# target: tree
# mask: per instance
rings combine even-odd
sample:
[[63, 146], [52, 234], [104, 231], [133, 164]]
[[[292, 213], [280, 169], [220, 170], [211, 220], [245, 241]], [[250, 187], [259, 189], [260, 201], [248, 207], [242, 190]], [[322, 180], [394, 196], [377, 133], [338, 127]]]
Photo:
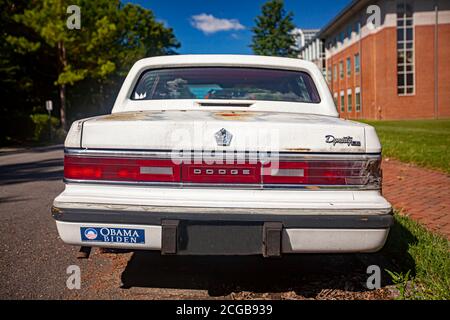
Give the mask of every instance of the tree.
[[28, 0], [0, 0], [0, 102], [0, 116], [3, 120], [0, 129], [0, 145], [23, 141], [32, 136], [34, 127], [30, 114], [36, 111], [38, 107], [43, 105], [40, 97], [53, 98], [55, 93], [54, 78], [56, 71], [53, 64], [55, 59], [48, 47], [39, 41], [39, 36], [22, 24], [15, 21], [14, 16], [21, 13], [32, 6], [33, 2]]
[[295, 27], [292, 21], [293, 17], [293, 13], [291, 12], [286, 13], [284, 9], [284, 4], [283, 0], [271, 0], [262, 5], [262, 14], [255, 19], [256, 26], [252, 28], [253, 35], [252, 39], [252, 43], [250, 46], [255, 54], [271, 56], [296, 57], [298, 53], [297, 49], [295, 47], [295, 40], [292, 34], [292, 31]]
[[[127, 70], [134, 61], [147, 55], [166, 54], [172, 53], [179, 45], [171, 29], [156, 21], [151, 11], [132, 4], [123, 5], [119, 0], [36, 0], [21, 13], [13, 15], [14, 20], [29, 29], [25, 36], [8, 35], [7, 39], [10, 44], [27, 52], [38, 51], [42, 48], [50, 48], [52, 54], [55, 58], [56, 71], [54, 83], [58, 88], [60, 104], [60, 116], [62, 128], [66, 129], [67, 86], [71, 86], [86, 79], [95, 79], [100, 82], [105, 81]], [[67, 20], [71, 14], [66, 11], [70, 5], [78, 5], [81, 10], [81, 29], [68, 29]]]

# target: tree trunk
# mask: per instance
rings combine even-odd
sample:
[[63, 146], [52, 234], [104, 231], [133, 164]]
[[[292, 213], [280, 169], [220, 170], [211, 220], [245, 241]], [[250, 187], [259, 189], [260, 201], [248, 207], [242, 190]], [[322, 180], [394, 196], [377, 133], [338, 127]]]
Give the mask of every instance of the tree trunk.
[[61, 127], [65, 130], [67, 130], [66, 117], [66, 88], [64, 84], [59, 86], [59, 90], [60, 106], [60, 115]]
[[[59, 87], [60, 109], [60, 116], [61, 126], [66, 132], [67, 130], [66, 115], [66, 85], [64, 84], [60, 84]], [[66, 52], [65, 48], [64, 43], [63, 41], [59, 41], [58, 44], [58, 54], [59, 70], [59, 74], [63, 72], [65, 69], [67, 65]]]

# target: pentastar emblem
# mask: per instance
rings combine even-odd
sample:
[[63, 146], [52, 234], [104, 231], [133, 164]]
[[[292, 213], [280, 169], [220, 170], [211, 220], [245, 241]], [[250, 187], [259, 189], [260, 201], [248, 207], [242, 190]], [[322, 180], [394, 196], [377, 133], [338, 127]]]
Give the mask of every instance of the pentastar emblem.
[[230, 132], [223, 128], [221, 129], [215, 133], [215, 138], [218, 146], [229, 146], [233, 137], [233, 136]]

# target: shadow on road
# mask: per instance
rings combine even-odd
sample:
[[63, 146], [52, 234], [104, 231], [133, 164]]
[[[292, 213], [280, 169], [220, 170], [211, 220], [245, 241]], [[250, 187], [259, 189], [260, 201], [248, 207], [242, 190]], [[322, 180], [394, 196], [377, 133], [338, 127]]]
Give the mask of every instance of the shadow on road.
[[50, 159], [46, 160], [14, 164], [0, 166], [0, 185], [7, 185], [34, 181], [38, 181], [61, 180], [63, 177], [63, 159], [59, 158], [55, 159]]
[[348, 291], [366, 291], [364, 284], [367, 278], [366, 269], [368, 265], [364, 265], [357, 255], [315, 255], [309, 254], [286, 256], [280, 259], [265, 259], [259, 256], [233, 257], [208, 257], [162, 256], [158, 253], [148, 252], [135, 252], [122, 276], [123, 287], [146, 287], [208, 290], [209, 296], [225, 296], [233, 292], [248, 291], [255, 293], [295, 291], [299, 295], [306, 297], [314, 297], [323, 289], [340, 289]]
[[19, 202], [28, 201], [30, 200], [30, 198], [20, 197], [0, 197], [0, 203], [15, 203]]
[[0, 157], [3, 156], [20, 154], [25, 153], [40, 153], [54, 151], [61, 150], [65, 149], [63, 144], [59, 144], [57, 145], [52, 145], [48, 146], [23, 148], [23, 147], [6, 151], [0, 149]]
[[[385, 248], [381, 252], [370, 254], [308, 254], [286, 255], [278, 259], [266, 259], [260, 256], [233, 256], [229, 257], [219, 256], [161, 256], [159, 252], [139, 251], [134, 253], [122, 275], [123, 288], [140, 287], [208, 290], [209, 296], [225, 296], [233, 292], [248, 291], [255, 293], [263, 293], [267, 292], [276, 293], [293, 291], [298, 295], [306, 297], [315, 297], [324, 289], [338, 289], [353, 292], [359, 292], [368, 291], [366, 284], [368, 278], [367, 267], [371, 265], [378, 265], [382, 271], [381, 286], [392, 284], [390, 278], [384, 269], [402, 272], [412, 268], [414, 274], [414, 265], [407, 251], [408, 243], [412, 243], [417, 240], [405, 229], [397, 225]], [[405, 243], [399, 246], [400, 241]]]

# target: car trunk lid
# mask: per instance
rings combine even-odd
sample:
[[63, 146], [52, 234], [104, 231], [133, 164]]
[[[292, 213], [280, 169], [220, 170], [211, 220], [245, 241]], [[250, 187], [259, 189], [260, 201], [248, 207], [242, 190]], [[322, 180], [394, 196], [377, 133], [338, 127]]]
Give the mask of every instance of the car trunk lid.
[[116, 113], [89, 119], [83, 123], [81, 143], [81, 148], [98, 149], [145, 150], [213, 150], [224, 151], [228, 150], [245, 151], [270, 151], [296, 153], [365, 153], [365, 135], [364, 124], [326, 116], [279, 112], [268, 112], [221, 110], [162, 110], [160, 111], [144, 111]]

